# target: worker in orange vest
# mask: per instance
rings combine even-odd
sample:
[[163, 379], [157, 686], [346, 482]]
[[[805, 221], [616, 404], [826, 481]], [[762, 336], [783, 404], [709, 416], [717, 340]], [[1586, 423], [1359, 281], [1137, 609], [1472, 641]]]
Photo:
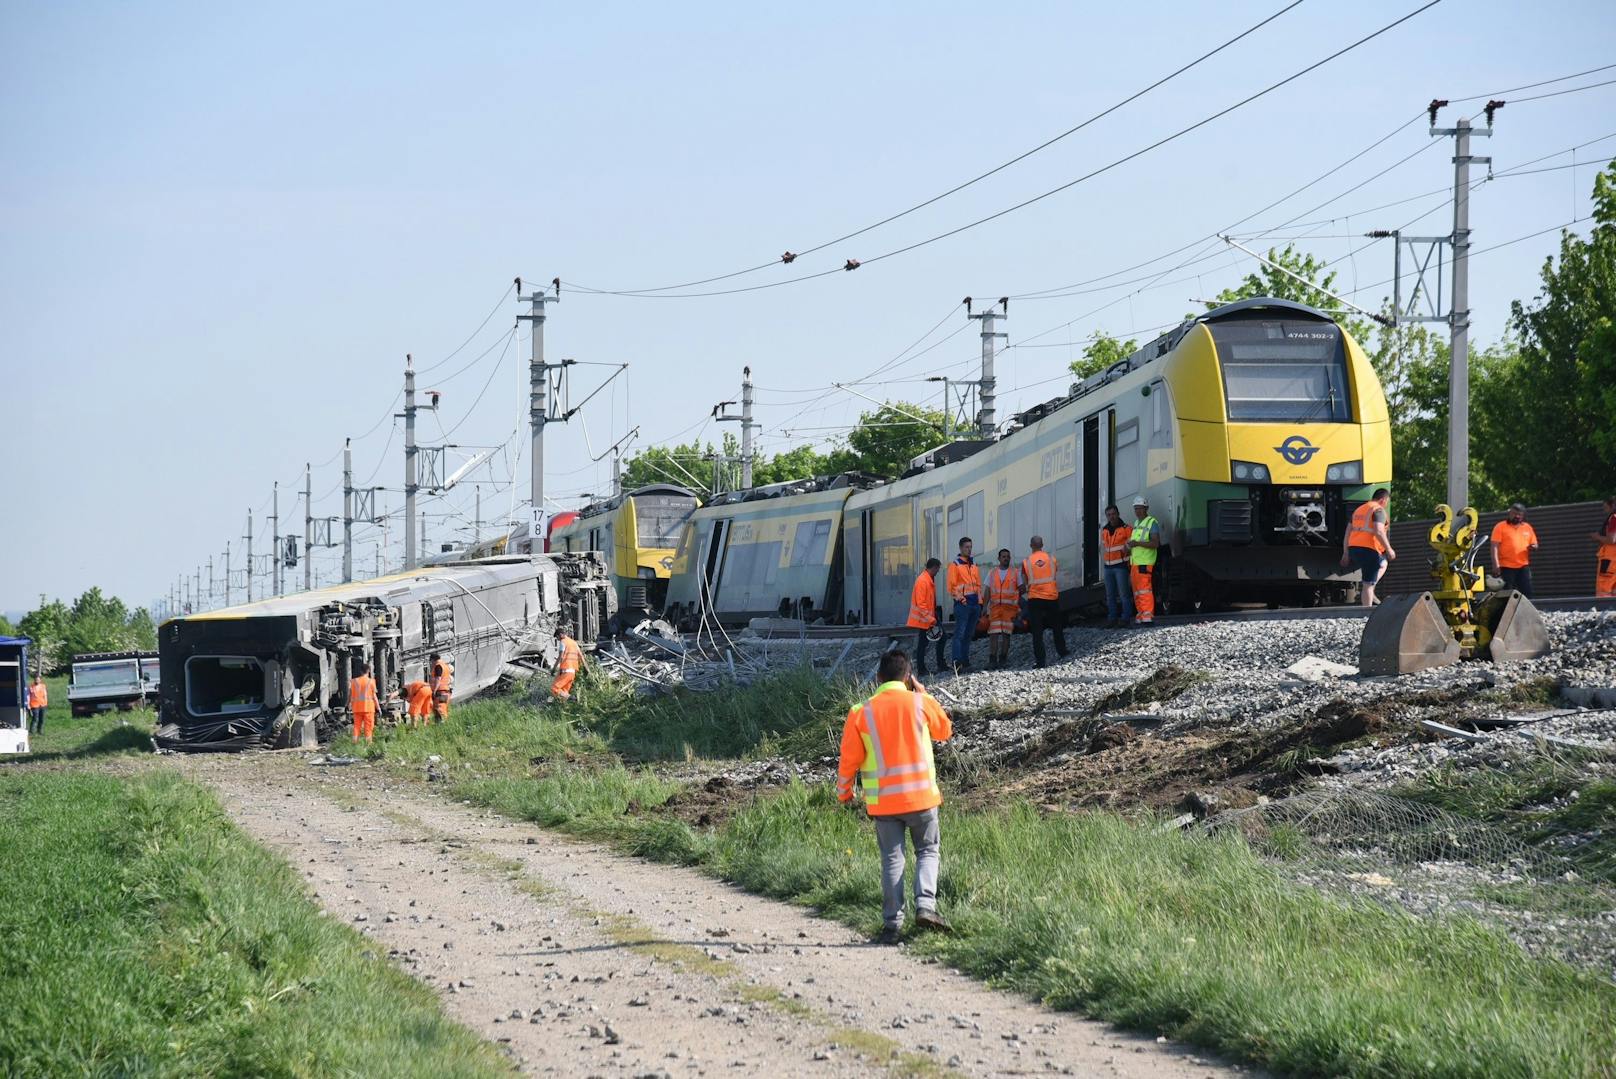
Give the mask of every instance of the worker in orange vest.
[[909, 658], [903, 651], [893, 650], [882, 655], [878, 668], [879, 684], [873, 697], [850, 710], [843, 728], [836, 792], [841, 803], [852, 803], [855, 780], [862, 788], [865, 811], [874, 819], [882, 864], [883, 925], [878, 942], [894, 945], [900, 939], [904, 910], [905, 836], [912, 840], [916, 863], [914, 894], [918, 927], [946, 931], [951, 928], [936, 910], [940, 842], [938, 807], [942, 801], [934, 763], [933, 743], [952, 737], [951, 721], [940, 705], [911, 678]]
[[564, 701], [571, 699], [571, 690], [577, 675], [583, 666], [583, 656], [581, 650], [575, 641], [568, 636], [564, 627], [558, 627], [556, 631], [559, 652], [556, 666], [557, 674], [551, 686], [551, 694], [558, 699]]
[[1044, 550], [1044, 539], [1036, 534], [1028, 542], [1032, 552], [1023, 561], [1021, 570], [1027, 597], [1028, 619], [1033, 639], [1034, 660], [1037, 667], [1046, 667], [1046, 654], [1044, 644], [1044, 632], [1046, 628], [1052, 631], [1058, 655], [1063, 659], [1070, 655], [1064, 636], [1063, 617], [1059, 604], [1058, 573], [1058, 560]]
[[940, 629], [940, 608], [937, 602], [935, 579], [941, 567], [940, 559], [930, 557], [913, 585], [907, 626], [917, 630], [914, 666], [921, 678], [927, 676], [925, 654], [928, 638], [934, 634], [936, 665], [940, 671], [944, 666], [944, 644]]
[[1597, 544], [1595, 586], [1595, 595], [1601, 597], [1616, 597], [1616, 494], [1603, 500], [1604, 520], [1597, 530], [1589, 535]]
[[1022, 572], [1011, 566], [1011, 552], [1007, 547], [998, 552], [997, 566], [990, 570], [987, 578], [988, 610], [989, 669], [999, 669], [1008, 666], [1010, 645], [1015, 623], [1018, 616], [1023, 583]]
[[44, 720], [48, 704], [48, 690], [40, 675], [36, 674], [27, 691], [27, 706], [29, 714], [28, 733], [42, 733]]
[[948, 565], [947, 586], [954, 605], [953, 610], [954, 626], [952, 658], [956, 671], [968, 670], [970, 649], [982, 611], [983, 587], [980, 573], [972, 555], [972, 539], [966, 537], [959, 540], [959, 556]]
[[1389, 561], [1397, 557], [1389, 538], [1389, 489], [1379, 488], [1374, 491], [1372, 499], [1356, 508], [1344, 536], [1341, 563], [1343, 568], [1357, 567], [1361, 572], [1362, 581], [1360, 601], [1362, 606], [1374, 607], [1376, 586], [1388, 567]]
[[1539, 540], [1532, 525], [1525, 520], [1526, 508], [1522, 502], [1511, 503], [1504, 519], [1496, 523], [1490, 535], [1490, 554], [1494, 574], [1502, 579], [1505, 587], [1520, 592], [1530, 600], [1533, 594], [1530, 566], [1531, 552], [1539, 548]]
[[361, 663], [358, 673], [351, 680], [349, 686], [349, 706], [352, 713], [353, 739], [371, 742], [373, 738], [377, 703], [377, 686], [370, 674], [370, 665]]
[[430, 682], [436, 716], [440, 722], [446, 721], [452, 697], [453, 679], [453, 665], [438, 653], [433, 653], [430, 658]]
[[432, 691], [430, 685], [421, 677], [407, 683], [404, 688], [408, 719], [412, 727], [423, 726], [430, 722], [432, 711]]
[[1106, 521], [1100, 532], [1105, 594], [1108, 620], [1105, 628], [1128, 628], [1134, 616], [1129, 554], [1127, 542], [1132, 530], [1123, 520], [1117, 505], [1106, 506]]

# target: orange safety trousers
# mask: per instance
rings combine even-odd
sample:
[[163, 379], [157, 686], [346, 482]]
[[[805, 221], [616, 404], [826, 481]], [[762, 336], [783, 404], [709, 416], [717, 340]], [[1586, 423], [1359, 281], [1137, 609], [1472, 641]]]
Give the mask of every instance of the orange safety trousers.
[[576, 672], [568, 670], [559, 674], [553, 682], [551, 688], [552, 694], [563, 700], [570, 700], [570, 691], [576, 679]]
[[1153, 565], [1130, 565], [1130, 572], [1137, 619], [1138, 623], [1152, 623], [1154, 613]]
[[362, 738], [368, 741], [373, 739], [375, 723], [375, 713], [371, 711], [362, 711], [356, 709], [353, 713], [353, 737], [356, 741]]
[[1598, 552], [1596, 567], [1595, 595], [1602, 597], [1616, 597], [1616, 544], [1601, 544]]

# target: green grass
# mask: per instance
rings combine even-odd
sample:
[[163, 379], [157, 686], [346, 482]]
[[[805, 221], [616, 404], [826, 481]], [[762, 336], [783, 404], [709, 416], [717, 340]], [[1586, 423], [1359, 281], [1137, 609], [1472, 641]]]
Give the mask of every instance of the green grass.
[[[980, 813], [945, 808], [941, 902], [959, 930], [954, 936], [917, 938], [916, 947], [985, 980], [1136, 1029], [1167, 1034], [1281, 1071], [1362, 1075], [1605, 1075], [1616, 1073], [1616, 986], [1560, 963], [1531, 958], [1502, 934], [1467, 919], [1418, 919], [1375, 903], [1350, 904], [1293, 886], [1238, 839], [1189, 836], [1107, 814], [1047, 816], [1016, 804]], [[603, 840], [646, 857], [696, 866], [758, 893], [812, 906], [864, 931], [877, 928], [880, 898], [872, 827], [835, 801], [828, 789], [797, 786], [757, 798], [717, 829], [700, 829], [651, 811], [678, 788], [648, 767], [625, 767], [612, 752], [616, 742], [640, 760], [647, 744], [678, 745], [683, 727], [646, 736], [643, 705], [613, 720], [600, 702], [533, 713], [506, 700], [462, 706], [454, 726], [383, 736], [376, 753], [412, 761], [446, 746], [450, 792], [515, 817]], [[700, 740], [735, 753], [839, 722], [840, 701], [808, 704], [776, 685], [768, 698], [776, 715], [794, 717], [789, 731], [763, 727], [752, 710], [740, 711], [739, 730], [719, 732], [713, 711], [699, 715]], [[697, 707], [697, 694], [671, 698], [680, 707]]]
[[43, 733], [30, 735], [30, 759], [39, 761], [76, 760], [113, 754], [150, 753], [154, 714], [151, 710], [135, 710], [128, 712], [103, 712], [85, 717], [72, 717], [67, 696], [67, 677], [46, 678], [49, 702], [47, 706]]
[[1616, 780], [1587, 778], [1587, 774], [1556, 759], [1552, 753], [1540, 753], [1516, 762], [1509, 768], [1441, 769], [1428, 774], [1418, 781], [1394, 789], [1391, 793], [1417, 803], [1438, 808], [1467, 819], [1481, 821], [1528, 845], [1546, 845], [1572, 862], [1584, 877], [1616, 885]]
[[126, 779], [80, 771], [19, 770], [0, 777], [0, 1059], [0, 1075], [354, 1075], [483, 1076], [508, 1072], [496, 1051], [442, 1015], [431, 992], [373, 955], [371, 942], [319, 913], [288, 866], [241, 835], [204, 789], [169, 776]]

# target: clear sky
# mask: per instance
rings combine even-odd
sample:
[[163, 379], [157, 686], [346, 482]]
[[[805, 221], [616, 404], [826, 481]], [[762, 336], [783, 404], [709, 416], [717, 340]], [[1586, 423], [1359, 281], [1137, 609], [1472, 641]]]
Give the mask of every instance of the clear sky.
[[[722, 431], [704, 420], [715, 402], [736, 397], [743, 364], [755, 371], [765, 452], [839, 435], [869, 403], [825, 386], [866, 376], [936, 326], [931, 352], [893, 366], [872, 396], [926, 399], [926, 374], [973, 372], [981, 349], [958, 301], [1054, 289], [1106, 275], [1107, 291], [1012, 302], [999, 369], [1001, 414], [1060, 393], [1063, 367], [1094, 331], [1144, 337], [1253, 268], [1243, 255], [1196, 242], [1320, 176], [1320, 183], [1234, 230], [1289, 238], [1337, 264], [1340, 285], [1371, 307], [1389, 290], [1391, 249], [1360, 238], [1371, 227], [1447, 232], [1451, 147], [1414, 122], [1362, 157], [1353, 156], [1441, 98], [1491, 93], [1616, 62], [1616, 6], [1445, 2], [1275, 93], [1109, 172], [979, 228], [851, 272], [738, 295], [656, 299], [592, 295], [569, 288], [642, 289], [730, 272], [842, 235], [938, 193], [1079, 123], [1285, 5], [1267, 0], [1225, 4], [585, 5], [5, 3], [0, 14], [0, 379], [14, 488], [0, 537], [0, 610], [101, 586], [142, 604], [231, 544], [237, 570], [249, 511], [261, 538], [275, 479], [283, 517], [301, 532], [302, 466], [312, 461], [315, 516], [340, 514], [340, 447], [353, 435], [357, 481], [389, 485], [382, 506], [401, 506], [402, 443], [390, 417], [406, 351], [424, 368], [471, 344], [420, 382], [443, 391], [440, 421], [454, 443], [507, 446], [478, 471], [485, 521], [520, 513], [526, 485], [526, 332], [514, 337], [513, 276], [564, 283], [546, 330], [549, 356], [631, 365], [628, 374], [547, 439], [548, 491], [564, 503], [609, 488], [609, 462], [590, 459], [638, 424], [643, 445]], [[1421, 0], [1307, 1], [1225, 52], [1032, 158], [899, 221], [801, 260], [710, 287], [763, 284], [892, 251], [1049, 190], [1212, 114], [1418, 7]], [[1476, 142], [1498, 171], [1611, 160], [1616, 137], [1616, 85], [1507, 105], [1491, 139]], [[1478, 249], [1587, 216], [1592, 167], [1497, 179], [1471, 197]], [[1513, 298], [1530, 298], [1556, 232], [1478, 255], [1471, 267], [1475, 338], [1497, 338]], [[424, 502], [433, 541], [470, 526], [476, 489]], [[355, 562], [373, 570], [379, 527], [359, 530]], [[1610, 70], [1512, 95], [1519, 98], [1616, 78]], [[579, 367], [578, 398], [607, 369]], [[337, 570], [336, 550], [316, 554], [322, 579]], [[421, 441], [442, 441], [438, 419], [424, 419]]]

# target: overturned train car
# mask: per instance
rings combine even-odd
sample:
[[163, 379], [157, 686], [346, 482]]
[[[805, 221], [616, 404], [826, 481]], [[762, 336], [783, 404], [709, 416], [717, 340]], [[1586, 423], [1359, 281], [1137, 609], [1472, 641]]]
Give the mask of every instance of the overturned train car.
[[370, 665], [383, 701], [378, 716], [402, 711], [402, 700], [387, 700], [407, 682], [424, 676], [431, 656], [439, 653], [453, 666], [454, 697], [461, 700], [493, 685], [506, 671], [553, 661], [555, 628], [563, 624], [583, 644], [594, 640], [616, 609], [609, 570], [598, 553], [501, 557], [429, 567], [169, 620], [159, 630], [159, 647], [164, 671], [156, 741], [161, 748], [197, 751], [314, 745], [350, 721], [347, 687], [362, 663]]

